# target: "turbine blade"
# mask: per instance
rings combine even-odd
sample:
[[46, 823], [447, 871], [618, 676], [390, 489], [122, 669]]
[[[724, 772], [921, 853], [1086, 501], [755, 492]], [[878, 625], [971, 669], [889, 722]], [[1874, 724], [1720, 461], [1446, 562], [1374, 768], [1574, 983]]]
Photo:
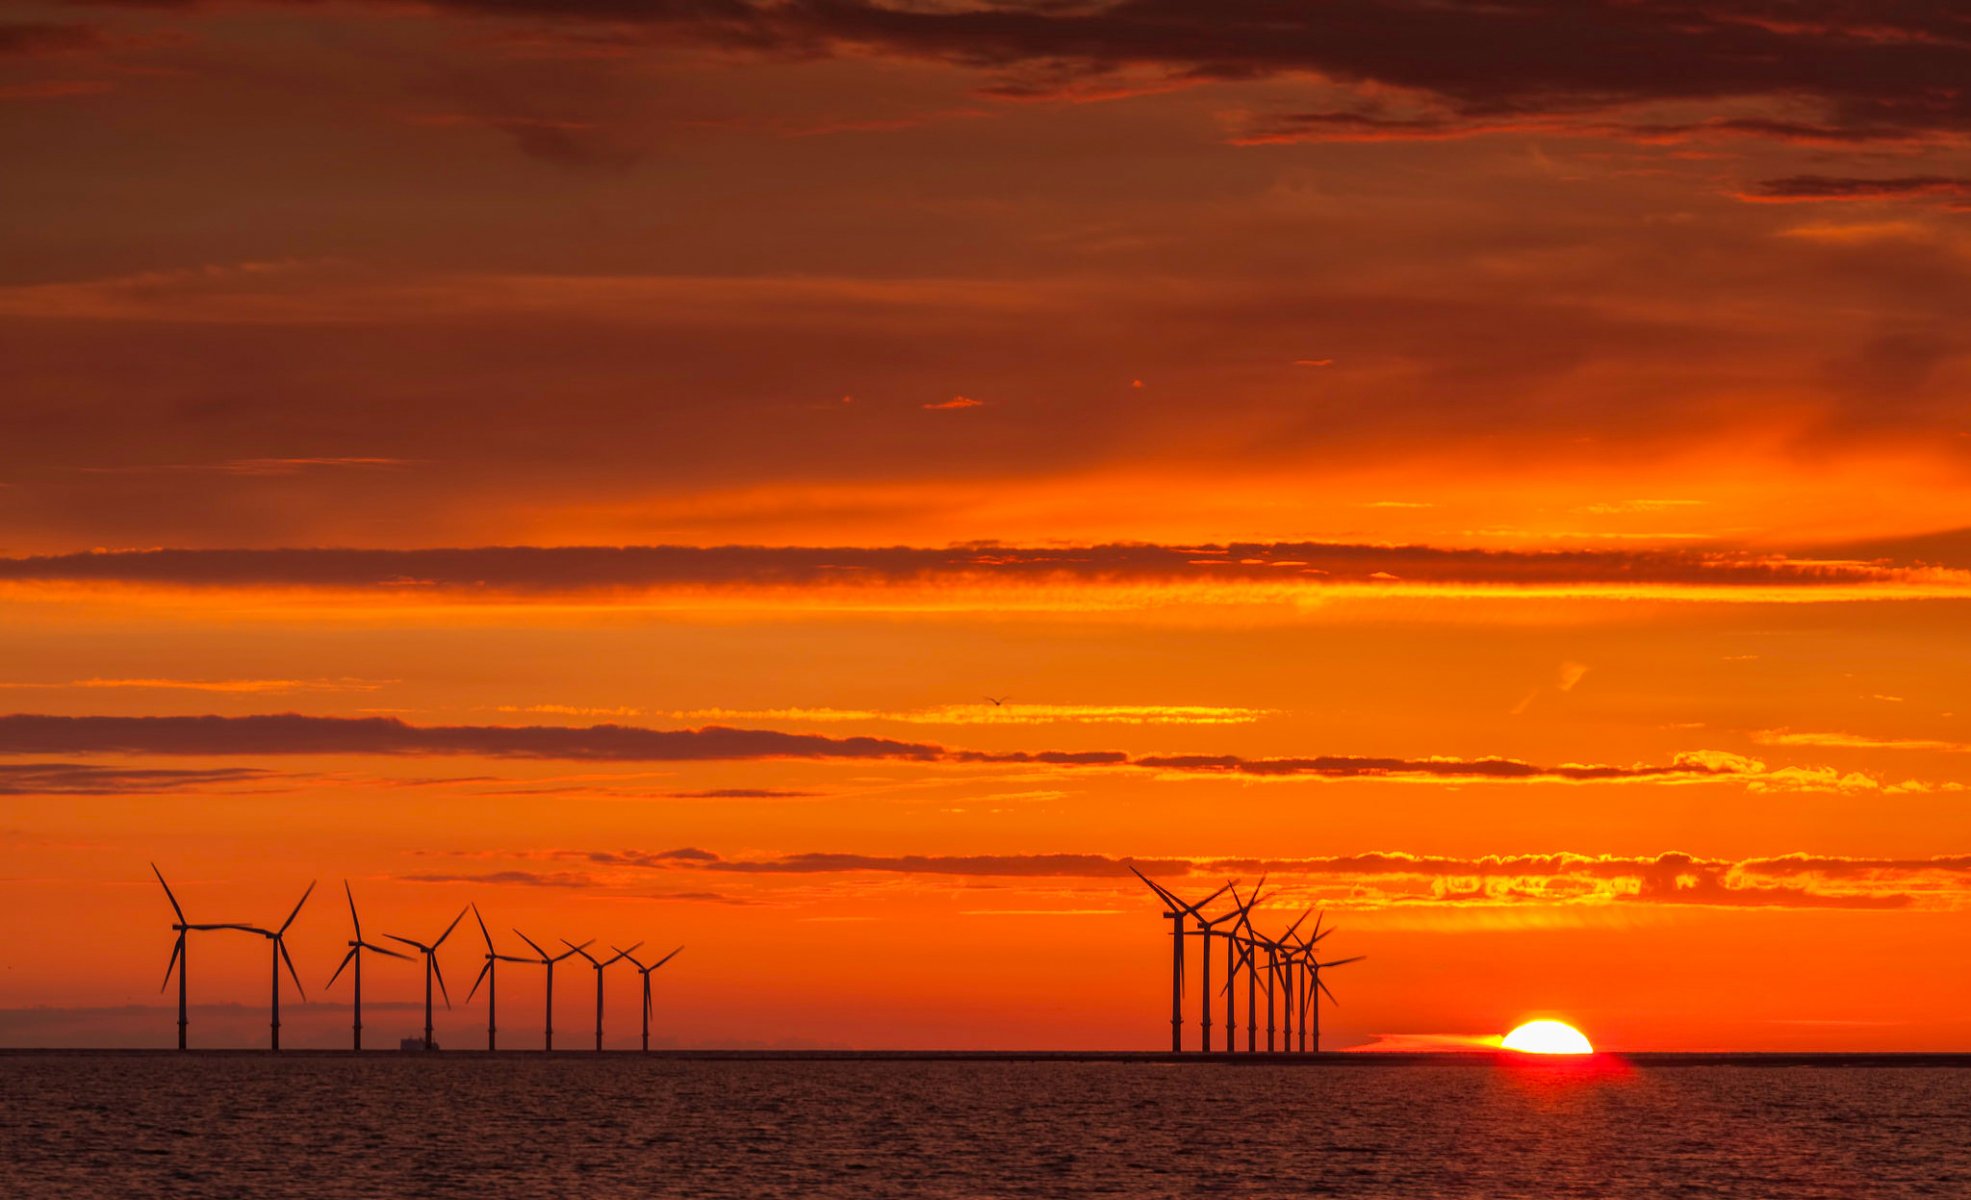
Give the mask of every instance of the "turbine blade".
[[351, 947], [343, 960], [329, 980], [324, 986], [325, 991], [332, 987], [337, 978], [356, 956], [359, 952], [361, 944]]
[[283, 938], [277, 937], [273, 940], [279, 956], [286, 968], [300, 996], [305, 1000], [305, 989], [302, 985], [287, 949]]
[[436, 955], [434, 951], [426, 956], [438, 984], [441, 994], [444, 998], [448, 1010], [452, 1007], [442, 974], [442, 970]]
[[180, 932], [174, 943], [174, 948], [167, 966], [163, 981], [160, 986], [160, 992], [164, 991], [170, 982], [172, 975], [178, 964], [185, 946], [186, 933]]
[[1125, 864], [1127, 868], [1164, 900], [1174, 908], [1179, 907], [1179, 903], [1173, 894], [1145, 875], [1132, 864]]
[[653, 971], [659, 968], [669, 961], [682, 951], [685, 946], [681, 945], [655, 963], [648, 969]]
[[355, 940], [359, 943], [363, 940], [360, 928], [360, 922], [353, 899], [353, 893], [347, 880], [345, 878], [345, 892], [355, 932]]
[[431, 945], [434, 952], [448, 938], [466, 914], [467, 908], [462, 907], [460, 912], [447, 927], [443, 934]]
[[316, 881], [311, 881], [287, 919], [279, 928], [278, 932], [284, 934], [292, 924], [316, 885]]
[[549, 956], [539, 945], [526, 935], [514, 927], [513, 932], [535, 950], [542, 962], [551, 961]]
[[1357, 955], [1348, 958], [1316, 964], [1323, 969], [1335, 967], [1365, 960], [1367, 955]]
[[369, 943], [364, 942], [360, 944], [362, 948], [393, 958], [404, 960], [410, 960], [409, 955]]
[[495, 948], [490, 938], [490, 934], [474, 901], [470, 906], [480, 929], [489, 954], [495, 953]]
[[616, 951], [617, 957], [631, 962], [636, 969], [643, 972], [648, 969], [632, 952], [641, 942], [627, 950], [614, 946], [612, 942], [610, 948]]
[[391, 934], [386, 934], [387, 937], [418, 949], [422, 952], [429, 949], [422, 944], [414, 940], [399, 935]]
[[186, 920], [183, 910], [153, 861], [151, 865], [154, 873], [166, 893], [168, 899], [181, 924]]
[[483, 967], [468, 994], [467, 1002], [470, 1003], [478, 988], [485, 980], [494, 968], [494, 962], [490, 957]]
[[1328, 999], [1337, 1006], [1339, 1002], [1324, 981], [1320, 981], [1317, 976], [1317, 984], [1321, 992], [1327, 995]]

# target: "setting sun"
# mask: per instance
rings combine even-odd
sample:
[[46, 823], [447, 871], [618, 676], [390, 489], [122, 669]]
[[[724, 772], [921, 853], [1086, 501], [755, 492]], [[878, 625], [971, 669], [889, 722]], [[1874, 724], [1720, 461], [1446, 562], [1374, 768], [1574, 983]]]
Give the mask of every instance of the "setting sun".
[[1593, 1054], [1593, 1047], [1585, 1036], [1569, 1025], [1556, 1020], [1537, 1020], [1520, 1025], [1505, 1036], [1501, 1043], [1502, 1048], [1523, 1053], [1554, 1055], [1570, 1055]]

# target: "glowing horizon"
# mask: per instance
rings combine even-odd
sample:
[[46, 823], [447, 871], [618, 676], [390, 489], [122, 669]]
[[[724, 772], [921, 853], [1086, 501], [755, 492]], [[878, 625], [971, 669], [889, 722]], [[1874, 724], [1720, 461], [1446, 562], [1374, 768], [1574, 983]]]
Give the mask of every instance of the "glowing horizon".
[[[322, 880], [288, 937], [311, 999], [292, 1004], [292, 1045], [339, 1045], [338, 995], [316, 995], [349, 939], [331, 894], [345, 877], [379, 930], [418, 931], [477, 901], [494, 934], [691, 946], [657, 984], [663, 1044], [1126, 1049], [1168, 1044], [1168, 930], [1127, 869], [1153, 866], [1183, 893], [1268, 877], [1268, 927], [1316, 906], [1366, 962], [1333, 978], [1324, 1048], [1459, 1044], [1552, 1010], [1619, 1049], [1970, 1049], [1971, 917], [1971, 703], [1963, 679], [1971, 588], [1971, 351], [1960, 331], [1971, 278], [1969, 108], [1951, 102], [1971, 56], [1950, 13], [1809, 3], [1787, 21], [1641, 5], [1360, 4], [1281, 17], [1271, 4], [775, 3], [74, 4], [26, 0], [0, 24], [0, 137], [14, 191], [0, 241], [0, 751], [0, 1043], [166, 1043], [168, 910], [144, 864], [156, 860], [197, 912], [264, 924]], [[215, 1045], [264, 1037], [265, 944], [218, 934], [194, 946], [193, 996]], [[422, 981], [382, 958], [364, 984], [380, 1015], [422, 1010]], [[471, 1043], [476, 1007], [437, 1014], [440, 1041]], [[511, 1029], [544, 1017], [533, 986], [512, 992]]]

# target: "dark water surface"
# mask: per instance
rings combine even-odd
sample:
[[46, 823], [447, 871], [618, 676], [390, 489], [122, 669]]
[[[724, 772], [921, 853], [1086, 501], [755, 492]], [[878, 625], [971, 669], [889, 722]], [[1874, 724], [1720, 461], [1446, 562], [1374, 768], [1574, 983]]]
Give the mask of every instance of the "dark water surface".
[[9, 1197], [792, 1197], [1339, 1196], [1362, 1197], [1971, 1197], [1971, 1069], [1899, 1065], [1450, 1064], [1413, 1062], [1339, 1068], [1134, 1062], [688, 1060], [613, 1056], [188, 1055], [84, 1053], [0, 1056], [0, 1194]]

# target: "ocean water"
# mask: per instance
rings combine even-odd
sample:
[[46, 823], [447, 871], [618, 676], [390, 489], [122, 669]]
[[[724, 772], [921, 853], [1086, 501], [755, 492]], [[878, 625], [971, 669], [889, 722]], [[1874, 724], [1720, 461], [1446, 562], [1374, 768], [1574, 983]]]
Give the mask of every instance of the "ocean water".
[[9, 1197], [790, 1197], [1334, 1196], [1442, 1200], [1470, 1197], [1971, 1197], [1971, 1070], [1950, 1067], [1588, 1064], [1450, 1064], [1410, 1061], [1345, 1068], [1140, 1062], [695, 1060], [581, 1055], [167, 1055], [84, 1053], [0, 1055], [0, 1194]]

